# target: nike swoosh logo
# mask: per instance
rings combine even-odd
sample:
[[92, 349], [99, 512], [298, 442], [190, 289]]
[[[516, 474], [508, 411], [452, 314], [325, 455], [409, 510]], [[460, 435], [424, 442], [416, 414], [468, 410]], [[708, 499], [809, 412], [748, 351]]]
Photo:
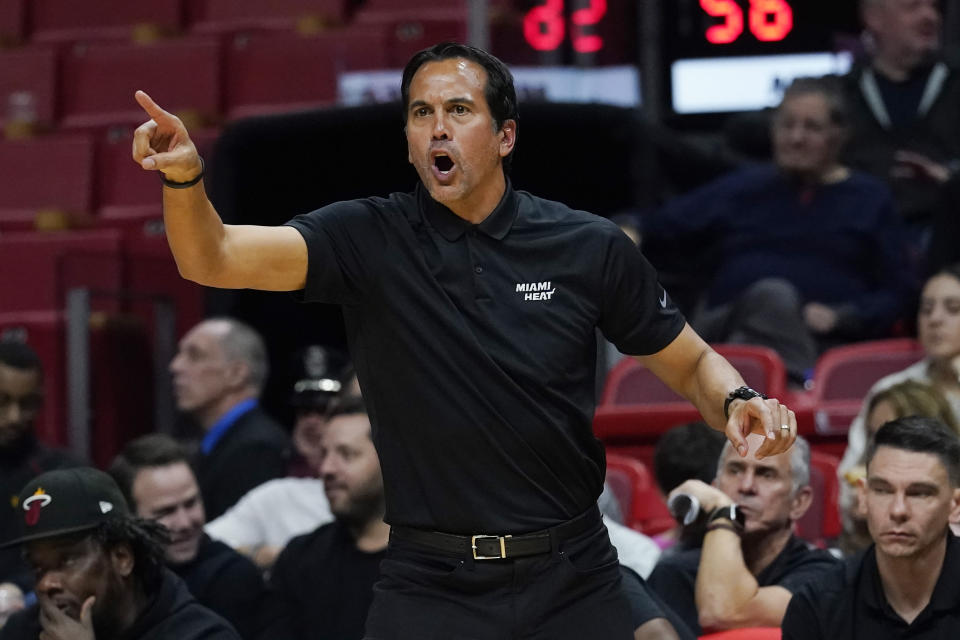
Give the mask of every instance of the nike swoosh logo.
[[662, 296], [659, 300], [660, 306], [663, 308], [665, 308], [667, 304], [667, 296], [666, 291], [663, 291]]

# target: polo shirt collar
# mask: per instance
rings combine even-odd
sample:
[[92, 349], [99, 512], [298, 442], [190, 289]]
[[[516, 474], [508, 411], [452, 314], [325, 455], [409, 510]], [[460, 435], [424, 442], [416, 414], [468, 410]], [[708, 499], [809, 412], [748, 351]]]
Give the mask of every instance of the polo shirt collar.
[[256, 407], [258, 403], [256, 399], [251, 398], [240, 402], [228, 411], [211, 426], [201, 442], [201, 451], [203, 455], [209, 455], [217, 444], [237, 421], [241, 417]]
[[479, 224], [475, 225], [457, 215], [445, 206], [433, 199], [421, 182], [417, 186], [417, 195], [420, 206], [431, 226], [435, 228], [443, 238], [450, 242], [456, 241], [469, 229], [473, 228], [490, 237], [497, 240], [502, 240], [510, 230], [517, 216], [518, 210], [518, 199], [509, 179], [506, 177], [506, 184], [504, 193], [499, 203], [490, 215]]
[[[960, 605], [960, 581], [956, 580], [960, 572], [960, 540], [948, 530], [946, 551], [942, 568], [927, 608], [938, 611], [954, 609]], [[861, 573], [859, 590], [866, 605], [877, 611], [886, 611], [893, 615], [896, 615], [888, 604], [884, 593], [877, 563], [875, 545], [872, 545], [865, 554]]]

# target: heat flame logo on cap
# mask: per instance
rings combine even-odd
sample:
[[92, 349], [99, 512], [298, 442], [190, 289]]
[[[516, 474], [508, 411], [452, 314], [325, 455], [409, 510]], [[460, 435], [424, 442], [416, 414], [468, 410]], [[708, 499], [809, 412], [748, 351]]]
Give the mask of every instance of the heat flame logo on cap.
[[25, 521], [28, 526], [33, 526], [37, 524], [40, 514], [40, 510], [52, 502], [52, 497], [45, 493], [42, 488], [38, 488], [33, 495], [23, 501], [22, 506], [25, 512]]

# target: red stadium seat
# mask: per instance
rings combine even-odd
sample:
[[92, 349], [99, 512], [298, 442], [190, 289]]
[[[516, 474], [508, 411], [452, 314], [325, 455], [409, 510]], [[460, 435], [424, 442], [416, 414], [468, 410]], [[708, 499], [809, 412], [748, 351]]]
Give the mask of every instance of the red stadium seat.
[[387, 64], [383, 31], [370, 29], [350, 29], [316, 36], [304, 37], [288, 34], [237, 34], [227, 49], [225, 83], [225, 100], [228, 117], [234, 118], [271, 112], [310, 108], [335, 102], [338, 95], [338, 74], [344, 71], [365, 68], [384, 68]]
[[[601, 405], [679, 402], [684, 401], [634, 358], [624, 357], [608, 374], [601, 400]], [[749, 345], [717, 344], [712, 347], [731, 362], [740, 372], [749, 386], [771, 397], [783, 397], [786, 387], [786, 376], [784, 364], [777, 354], [769, 348]]]
[[[157, 172], [142, 170], [132, 159], [132, 129], [126, 130], [113, 130], [97, 138], [96, 150], [95, 205], [99, 224], [109, 226], [133, 227], [140, 232], [145, 224], [155, 226], [162, 224], [162, 196]], [[191, 130], [190, 135], [201, 156], [207, 159], [212, 158], [212, 149], [219, 132], [214, 129]]]
[[0, 229], [32, 229], [39, 210], [52, 209], [72, 215], [88, 215], [92, 208], [94, 160], [94, 142], [88, 135], [58, 135], [10, 141], [0, 141], [0, 173], [3, 177], [3, 187], [0, 191]]
[[439, 42], [446, 41], [466, 42], [468, 36], [467, 29], [468, 20], [466, 11], [446, 6], [434, 7], [427, 10], [418, 10], [402, 9], [398, 12], [390, 10], [382, 11], [365, 8], [357, 13], [354, 24], [382, 29], [385, 35], [386, 45], [387, 67], [399, 69], [403, 68], [414, 53]]
[[16, 46], [21, 44], [25, 40], [26, 10], [26, 0], [4, 0], [0, 5], [0, 46]]
[[[120, 259], [121, 235], [117, 230], [99, 230], [95, 231], [72, 231], [56, 233], [13, 233], [0, 236], [0, 272], [4, 277], [0, 279], [0, 308], [4, 312], [64, 310], [65, 296], [71, 288], [79, 287], [118, 292], [122, 283]], [[117, 309], [117, 304], [97, 298], [94, 302], [95, 310], [113, 311]]]
[[0, 127], [6, 126], [12, 94], [29, 98], [26, 108], [33, 110], [35, 127], [42, 129], [51, 129], [55, 119], [56, 53], [53, 48], [43, 47], [29, 47], [0, 52], [0, 110]]
[[153, 99], [170, 112], [204, 121], [216, 121], [220, 107], [220, 57], [218, 43], [210, 38], [158, 42], [147, 45], [119, 43], [101, 43], [75, 46], [63, 56], [61, 76], [62, 127], [98, 127], [121, 124], [138, 124], [146, 120], [145, 115], [134, 99], [135, 89], [146, 89]]
[[859, 411], [864, 397], [875, 382], [887, 375], [901, 370], [924, 358], [923, 350], [916, 341], [909, 339], [892, 339], [858, 343], [834, 348], [827, 351], [819, 358], [814, 370], [814, 385], [810, 399], [815, 411], [815, 433], [826, 436], [845, 436], [850, 423]]
[[606, 480], [617, 499], [624, 517], [625, 525], [648, 535], [655, 535], [673, 527], [675, 523], [660, 496], [651, 475], [646, 466], [641, 461], [628, 457], [615, 454], [608, 451], [606, 456], [607, 464]]
[[807, 541], [822, 547], [826, 547], [841, 534], [842, 526], [839, 508], [839, 482], [837, 472], [840, 460], [835, 456], [816, 451], [811, 451], [811, 487], [813, 491], [813, 502], [805, 515], [797, 524], [797, 535]]
[[341, 25], [348, 22], [350, 4], [349, 0], [272, 0], [268, 3], [257, 0], [198, 0], [188, 4], [189, 19], [193, 31], [200, 33], [216, 33], [266, 29], [284, 30], [320, 28]]
[[74, 0], [30, 0], [31, 38], [38, 42], [115, 39], [131, 39], [146, 30], [156, 33], [172, 33], [181, 30], [181, 0], [151, 0], [147, 2], [132, 2], [128, 0], [98, 0], [94, 2], [78, 2]]

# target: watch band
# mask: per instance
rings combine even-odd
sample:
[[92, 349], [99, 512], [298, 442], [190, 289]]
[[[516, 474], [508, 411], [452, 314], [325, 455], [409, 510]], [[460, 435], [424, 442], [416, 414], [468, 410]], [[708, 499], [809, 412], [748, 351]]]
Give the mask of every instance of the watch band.
[[736, 529], [738, 533], [743, 531], [745, 523], [745, 519], [737, 504], [733, 503], [728, 505], [717, 507], [711, 512], [707, 521], [707, 528], [714, 524], [719, 524], [717, 520], [728, 520], [732, 526]]
[[729, 419], [729, 407], [733, 400], [739, 399], [744, 400], [748, 400], [757, 397], [761, 398], [765, 400], [767, 396], [747, 386], [742, 386], [730, 392], [725, 400], [723, 409], [725, 418]]

